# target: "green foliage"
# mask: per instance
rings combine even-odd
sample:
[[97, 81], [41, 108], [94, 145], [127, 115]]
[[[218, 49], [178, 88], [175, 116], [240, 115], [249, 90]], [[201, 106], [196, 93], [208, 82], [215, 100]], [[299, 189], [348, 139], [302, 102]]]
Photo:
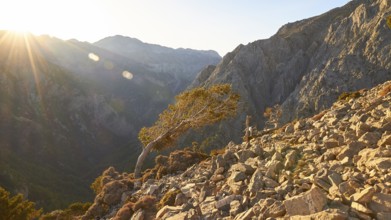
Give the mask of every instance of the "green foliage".
[[359, 98], [361, 95], [359, 91], [354, 91], [356, 92], [344, 92], [338, 97], [338, 101], [350, 101], [348, 100]]
[[103, 187], [102, 184], [102, 180], [103, 176], [102, 175], [98, 177], [94, 180], [94, 181], [90, 186], [90, 187], [95, 193], [97, 195], [100, 193]]
[[68, 206], [68, 208], [64, 210], [60, 210], [49, 213], [41, 216], [40, 219], [41, 220], [69, 220], [76, 219], [77, 216], [80, 216], [84, 214], [92, 204], [90, 203], [86, 203], [76, 202], [78, 203], [74, 203]]
[[22, 195], [21, 194], [15, 195], [17, 196], [10, 197], [10, 193], [8, 192], [4, 189], [0, 187], [0, 219], [24, 220], [34, 219], [40, 216], [42, 210], [37, 210], [35, 209], [35, 205], [34, 203], [27, 200], [24, 200]]
[[182, 93], [176, 96], [176, 101], [174, 105], [169, 105], [167, 109], [160, 114], [158, 119], [153, 126], [147, 128], [145, 127], [140, 130], [139, 134], [139, 138], [144, 147], [164, 134], [166, 134], [152, 149], [159, 151], [167, 148], [173, 145], [180, 135], [186, 132], [191, 128], [196, 129], [204, 126], [213, 124], [219, 121], [235, 116], [237, 112], [239, 98], [238, 94], [233, 93], [229, 84], [223, 84], [221, 85], [215, 85], [209, 88], [196, 88]]

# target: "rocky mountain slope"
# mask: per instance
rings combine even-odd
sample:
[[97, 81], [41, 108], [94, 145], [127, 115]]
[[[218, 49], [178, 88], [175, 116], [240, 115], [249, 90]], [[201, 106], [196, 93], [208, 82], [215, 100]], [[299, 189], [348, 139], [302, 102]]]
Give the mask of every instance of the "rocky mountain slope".
[[144, 64], [146, 69], [152, 72], [163, 74], [163, 73], [173, 77], [178, 83], [171, 86], [176, 92], [181, 91], [191, 82], [193, 81], [197, 73], [201, 71], [205, 66], [205, 64], [216, 64], [221, 61], [221, 57], [214, 51], [202, 51], [182, 48], [174, 49], [158, 45], [145, 43], [137, 39], [123, 36], [111, 36], [94, 43], [95, 46], [114, 52], [127, 58], [135, 62]]
[[[81, 219], [112, 219], [116, 220], [135, 219], [242, 219], [388, 219], [391, 215], [391, 178], [390, 174], [391, 162], [391, 80], [370, 90], [361, 90], [344, 97], [333, 104], [331, 108], [311, 117], [298, 120], [287, 124], [277, 129], [265, 130], [254, 134], [249, 142], [238, 144], [230, 143], [217, 154], [200, 162], [196, 153], [175, 152], [168, 158], [156, 160], [159, 168], [155, 177], [147, 172], [142, 181], [133, 179], [131, 174], [117, 172], [113, 167], [104, 172], [99, 181], [101, 189], [95, 199], [93, 204]], [[166, 175], [158, 175], [164, 168], [166, 172], [176, 166], [176, 171], [172, 170]], [[181, 172], [182, 165], [189, 167]], [[188, 158], [180, 160], [184, 155]]]
[[[139, 129], [152, 123], [160, 112], [167, 107], [180, 88], [186, 87], [191, 81], [179, 80], [165, 72], [155, 72], [146, 67], [154, 63], [142, 63], [116, 53], [87, 43], [74, 40], [64, 41], [46, 36], [19, 35], [1, 30], [0, 38], [0, 185], [13, 193], [22, 193], [28, 198], [47, 210], [64, 207], [72, 202], [88, 200], [93, 197], [89, 185], [98, 174], [110, 164], [120, 169], [131, 169], [140, 149], [137, 138]], [[194, 50], [194, 61], [200, 66], [204, 60], [204, 66], [215, 63]], [[193, 73], [189, 71], [183, 73], [189, 80], [192, 73], [193, 77], [198, 70]], [[175, 90], [173, 85], [179, 85]], [[176, 74], [181, 75], [179, 70]]]
[[[360, 0], [353, 0], [344, 6], [315, 17], [284, 25], [275, 35], [268, 39], [256, 41], [247, 45], [240, 45], [232, 52], [226, 55], [217, 66], [211, 66], [202, 71], [193, 84], [193, 87], [221, 83], [232, 83], [243, 99], [243, 107], [245, 111], [230, 127], [240, 128], [243, 124], [245, 115], [249, 113], [258, 124], [261, 128], [264, 122], [263, 114], [266, 108], [278, 104], [282, 106], [283, 115], [281, 123], [311, 115], [329, 107], [342, 92], [354, 91], [364, 88], [370, 88], [391, 78], [391, 45], [390, 30], [386, 24], [386, 17], [391, 11], [391, 2], [387, 0], [364, 1]], [[224, 133], [232, 133], [231, 128]]]

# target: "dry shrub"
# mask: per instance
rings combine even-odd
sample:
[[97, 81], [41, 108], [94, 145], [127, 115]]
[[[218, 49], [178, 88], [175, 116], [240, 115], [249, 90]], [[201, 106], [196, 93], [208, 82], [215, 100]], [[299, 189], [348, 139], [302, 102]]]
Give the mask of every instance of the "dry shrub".
[[149, 179], [155, 179], [156, 175], [156, 168], [152, 168], [154, 169], [148, 169], [143, 172], [143, 174], [142, 179], [141, 177], [142, 182], [146, 182]]
[[113, 219], [114, 220], [126, 220], [130, 219], [134, 212], [132, 208], [134, 205], [134, 203], [130, 202], [128, 202], [120, 208], [116, 215]]
[[338, 97], [338, 101], [348, 101], [352, 99], [355, 99], [361, 97], [362, 93], [362, 91], [357, 91], [353, 92], [344, 92]]
[[211, 156], [215, 156], [224, 154], [226, 150], [227, 149], [223, 148], [221, 149], [215, 149], [211, 150], [210, 155]]
[[383, 89], [379, 91], [378, 95], [380, 96], [378, 97], [382, 97], [385, 96], [391, 92], [391, 84], [388, 84], [388, 85], [383, 88]]
[[152, 209], [156, 209], [156, 197], [147, 195], [142, 197], [135, 203], [130, 203], [131, 207], [134, 212], [138, 211], [139, 209], [148, 210]]
[[179, 190], [170, 190], [162, 197], [157, 206], [159, 211], [162, 208], [167, 205], [172, 206], [175, 204], [175, 200], [177, 195], [182, 192]]
[[194, 164], [199, 163], [204, 160], [208, 157], [205, 153], [197, 152], [190, 150], [177, 150], [172, 152], [171, 152], [169, 156], [157, 156], [155, 160], [156, 164], [154, 168], [146, 170], [143, 174], [142, 181], [144, 182], [149, 179], [161, 179], [164, 175], [176, 173], [180, 171], [184, 171], [188, 168]]
[[321, 119], [326, 113], [328, 111], [323, 111], [318, 114], [313, 116], [312, 119], [312, 120], [317, 121]]

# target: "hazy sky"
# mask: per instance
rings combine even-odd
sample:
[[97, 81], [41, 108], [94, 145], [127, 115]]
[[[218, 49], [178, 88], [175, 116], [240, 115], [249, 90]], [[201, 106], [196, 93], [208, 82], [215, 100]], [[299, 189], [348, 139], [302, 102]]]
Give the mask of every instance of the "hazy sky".
[[349, 0], [282, 0], [278, 1], [264, 0], [119, 0], [0, 0], [0, 29], [25, 31], [29, 31], [38, 34], [48, 34], [64, 39], [75, 38], [82, 41], [94, 42], [105, 37], [119, 34], [136, 38], [145, 42], [158, 44], [175, 48], [181, 47], [207, 50], [212, 49], [224, 55], [240, 44], [246, 44], [255, 40], [268, 38], [272, 35], [284, 24], [321, 14], [331, 9], [346, 4]]

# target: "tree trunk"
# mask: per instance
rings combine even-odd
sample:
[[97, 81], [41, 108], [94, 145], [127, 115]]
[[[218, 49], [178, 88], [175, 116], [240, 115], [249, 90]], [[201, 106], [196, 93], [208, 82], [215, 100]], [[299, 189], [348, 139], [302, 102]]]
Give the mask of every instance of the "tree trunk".
[[136, 178], [140, 178], [141, 176], [141, 169], [143, 165], [145, 160], [149, 153], [152, 149], [156, 142], [156, 140], [151, 142], [145, 147], [144, 147], [142, 151], [137, 160], [137, 161], [134, 172], [134, 177]]
[[146, 147], [144, 147], [142, 152], [139, 156], [135, 167], [134, 173], [134, 177], [136, 178], [140, 178], [141, 176], [141, 169], [147, 156], [149, 153], [157, 143], [158, 143], [164, 138], [176, 132], [189, 122], [187, 121], [183, 121], [176, 126], [177, 127], [172, 128], [167, 131], [162, 135], [157, 138], [153, 141], [149, 143]]

